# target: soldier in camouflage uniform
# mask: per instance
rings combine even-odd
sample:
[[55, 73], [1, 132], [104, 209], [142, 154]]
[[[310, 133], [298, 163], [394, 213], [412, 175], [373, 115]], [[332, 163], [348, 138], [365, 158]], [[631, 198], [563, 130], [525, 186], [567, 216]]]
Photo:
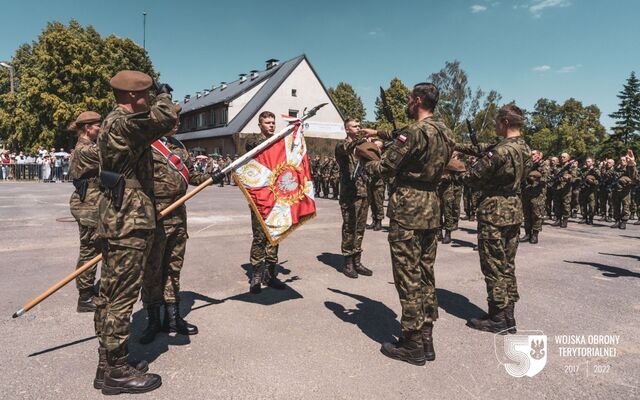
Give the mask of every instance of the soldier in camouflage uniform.
[[581, 171], [582, 181], [580, 193], [580, 203], [582, 218], [581, 223], [585, 223], [589, 225], [593, 225], [593, 218], [596, 212], [596, 201], [598, 184], [599, 184], [600, 173], [599, 169], [595, 166], [592, 158], [587, 158], [584, 166]]
[[[335, 152], [335, 157], [340, 173], [340, 191], [339, 202], [343, 221], [342, 228], [341, 252], [344, 258], [344, 264], [342, 270], [343, 274], [350, 278], [356, 278], [360, 275], [371, 276], [373, 272], [361, 263], [362, 247], [361, 247], [365, 229], [368, 206], [367, 180], [363, 169], [364, 160], [359, 160], [355, 154], [356, 146], [363, 143], [365, 139], [358, 135], [361, 128], [359, 119], [349, 118], [344, 123], [347, 138], [336, 143]], [[357, 172], [355, 167], [360, 163]]]
[[[180, 275], [183, 265], [187, 239], [187, 221], [186, 208], [184, 204], [157, 222], [151, 253], [147, 260], [143, 276], [142, 293], [142, 300], [148, 316], [148, 324], [141, 336], [140, 343], [146, 344], [152, 342], [159, 331], [174, 332], [185, 335], [198, 334], [197, 326], [187, 323], [181, 316], [179, 310]], [[173, 129], [153, 145], [154, 185], [154, 192], [156, 212], [159, 213], [186, 194], [188, 184], [199, 185], [208, 179], [211, 175], [196, 170], [185, 146], [174, 136], [179, 127], [179, 120]], [[164, 318], [162, 324], [160, 318], [160, 309], [163, 303], [165, 307]], [[181, 109], [177, 104], [175, 109], [178, 116]]]
[[330, 182], [332, 193], [332, 199], [338, 199], [340, 191], [340, 182], [341, 178], [340, 167], [337, 162], [335, 157], [331, 160], [332, 162], [330, 177]]
[[420, 83], [415, 85], [408, 97], [407, 113], [414, 122], [398, 132], [395, 138], [385, 132], [370, 132], [384, 140], [395, 139], [387, 149], [381, 161], [370, 161], [365, 168], [369, 175], [386, 177], [395, 176], [396, 189], [390, 199], [387, 214], [390, 219], [389, 238], [394, 279], [402, 308], [401, 325], [404, 337], [395, 343], [383, 343], [381, 352], [388, 357], [418, 365], [435, 359], [432, 333], [433, 323], [438, 317], [438, 306], [435, 287], [434, 265], [437, 246], [436, 234], [440, 227], [440, 208], [436, 189], [441, 176], [453, 152], [454, 143], [451, 137], [451, 131], [441, 122], [434, 119], [433, 114], [439, 95], [438, 89], [432, 83]]
[[578, 177], [578, 170], [568, 153], [561, 153], [561, 160], [562, 164], [554, 177], [553, 187], [554, 193], [553, 201], [557, 220], [552, 226], [567, 228], [568, 219], [571, 215], [571, 200], [573, 183]]
[[320, 198], [320, 194], [322, 179], [320, 172], [320, 155], [315, 155], [310, 163], [314, 189], [314, 195], [316, 198]]
[[554, 185], [554, 179], [553, 179], [559, 170], [559, 160], [556, 156], [549, 158], [550, 178], [547, 184], [547, 190], [545, 202], [545, 208], [546, 214], [549, 218], [556, 219], [555, 210], [556, 206], [554, 203], [555, 192]]
[[[71, 213], [78, 223], [80, 239], [80, 249], [76, 269], [100, 254], [102, 244], [97, 234], [98, 214], [96, 203], [100, 193], [98, 184], [99, 162], [98, 149], [95, 143], [100, 127], [101, 117], [97, 112], [87, 111], [80, 114], [70, 128], [78, 133], [78, 140], [70, 161], [69, 174], [76, 189], [70, 197], [70, 207]], [[94, 266], [76, 278], [76, 286], [79, 292], [77, 307], [77, 312], [94, 312], [96, 308], [94, 301], [95, 294], [94, 287], [97, 266]]]
[[451, 159], [445, 169], [438, 186], [438, 194], [442, 213], [441, 222], [442, 229], [444, 229], [444, 234], [442, 237], [442, 243], [447, 244], [451, 243], [451, 232], [458, 229], [458, 225], [460, 216], [460, 204], [462, 193], [462, 182], [460, 178], [465, 169], [465, 165], [456, 158], [455, 152], [453, 158]]
[[97, 142], [99, 150], [101, 186], [104, 190], [98, 201], [99, 218], [98, 231], [103, 243], [103, 260], [99, 295], [96, 301], [95, 326], [100, 346], [100, 359], [94, 385], [101, 383], [103, 394], [136, 393], [153, 390], [161, 385], [160, 375], [143, 373], [131, 367], [127, 362], [129, 331], [132, 309], [139, 295], [144, 267], [151, 248], [156, 221], [153, 197], [153, 165], [150, 145], [174, 127], [177, 119], [171, 100], [171, 88], [167, 85], [156, 85], [157, 92], [156, 103], [149, 107], [149, 90], [153, 80], [145, 73], [134, 71], [121, 71], [112, 78], [110, 83], [114, 90], [117, 106], [103, 121]]
[[478, 208], [478, 243], [481, 268], [484, 275], [488, 294], [487, 298], [489, 311], [487, 316], [481, 319], [472, 319], [467, 323], [472, 328], [484, 331], [516, 333], [516, 324], [514, 316], [514, 305], [519, 299], [515, 274], [515, 259], [518, 246], [518, 238], [520, 226], [523, 220], [522, 205], [520, 197], [520, 189], [532, 166], [530, 149], [519, 131], [524, 123], [524, 112], [513, 104], [501, 107], [496, 116], [496, 132], [504, 139], [475, 164], [470, 171], [463, 175], [463, 180], [473, 187], [482, 188], [483, 197]]
[[631, 187], [636, 175], [635, 158], [632, 151], [630, 149], [627, 156], [621, 157], [620, 162], [613, 173], [612, 205], [613, 211], [613, 215], [615, 222], [610, 228], [626, 229], [626, 225], [630, 216], [631, 194]]
[[[371, 210], [372, 220], [371, 224], [367, 225], [365, 229], [373, 229], [374, 231], [378, 231], [382, 230], [382, 221], [384, 218], [384, 206], [385, 184], [385, 180], [379, 177], [369, 177], [367, 187], [367, 196], [369, 200]], [[376, 144], [380, 147], [382, 147], [382, 141], [376, 141]]]
[[[479, 191], [476, 191], [468, 185], [463, 183], [463, 199], [464, 209], [466, 216], [460, 219], [465, 219], [470, 221], [474, 221], [476, 212], [478, 196], [475, 194]], [[476, 158], [472, 156], [467, 156], [465, 163], [465, 170], [469, 170], [471, 166], [476, 162]]]
[[320, 166], [321, 183], [322, 193], [322, 198], [329, 198], [329, 192], [331, 172], [332, 166], [333, 168], [332, 162], [326, 154]]
[[603, 164], [601, 168], [601, 176], [599, 188], [600, 202], [600, 212], [603, 220], [607, 222], [613, 219], [612, 193], [612, 189], [615, 184], [615, 161], [612, 159], [607, 159]]
[[579, 198], [580, 191], [582, 184], [582, 177], [580, 169], [579, 163], [576, 159], [574, 163], [576, 170], [576, 176], [571, 185], [572, 189], [571, 200], [571, 215], [570, 213], [571, 218], [576, 218], [577, 216], [579, 205], [580, 207]]
[[[251, 220], [253, 237], [250, 252], [250, 262], [252, 266], [252, 275], [250, 281], [250, 292], [254, 294], [261, 293], [261, 288], [263, 284], [278, 290], [282, 290], [286, 289], [286, 285], [277, 278], [278, 250], [279, 246], [270, 244], [258, 218], [251, 209]], [[259, 116], [259, 127], [261, 134], [259, 138], [254, 138], [248, 141], [246, 145], [246, 151], [250, 151], [273, 135], [275, 131], [275, 114], [269, 111], [263, 111]]]
[[518, 240], [521, 242], [527, 242], [534, 244], [538, 244], [538, 235], [541, 231], [545, 212], [545, 204], [547, 184], [550, 179], [550, 166], [542, 160], [543, 154], [538, 150], [533, 150], [531, 154], [533, 164], [531, 169], [523, 186], [522, 197], [524, 225], [525, 235]]

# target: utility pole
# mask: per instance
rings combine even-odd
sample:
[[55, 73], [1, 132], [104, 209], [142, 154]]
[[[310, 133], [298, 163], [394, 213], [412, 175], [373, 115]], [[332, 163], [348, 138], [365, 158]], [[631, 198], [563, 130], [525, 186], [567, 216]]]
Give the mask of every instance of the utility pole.
[[9, 70], [10, 80], [10, 93], [14, 95], [15, 90], [14, 77], [14, 70], [13, 66], [5, 62], [0, 62], [0, 66], [7, 68]]
[[146, 11], [144, 12], [143, 13], [143, 49], [147, 50], [146, 49], [146, 15], [147, 15]]

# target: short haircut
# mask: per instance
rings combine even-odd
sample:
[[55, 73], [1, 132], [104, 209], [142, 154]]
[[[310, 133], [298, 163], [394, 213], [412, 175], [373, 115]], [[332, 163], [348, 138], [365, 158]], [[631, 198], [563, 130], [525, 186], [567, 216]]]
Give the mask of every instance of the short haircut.
[[268, 111], [264, 111], [259, 114], [259, 122], [260, 122], [264, 119], [268, 118], [272, 118], [275, 119], [275, 114], [272, 112]]
[[344, 122], [344, 126], [346, 127], [348, 123], [353, 122], [359, 122], [361, 121], [357, 118], [353, 117], [347, 117]]
[[521, 128], [524, 124], [525, 119], [523, 110], [518, 107], [514, 104], [507, 104], [499, 109], [496, 118], [501, 121], [506, 121], [509, 128]]
[[432, 83], [422, 82], [415, 85], [412, 92], [413, 98], [418, 97], [422, 99], [422, 106], [429, 111], [433, 112], [434, 111], [439, 99], [439, 89]]

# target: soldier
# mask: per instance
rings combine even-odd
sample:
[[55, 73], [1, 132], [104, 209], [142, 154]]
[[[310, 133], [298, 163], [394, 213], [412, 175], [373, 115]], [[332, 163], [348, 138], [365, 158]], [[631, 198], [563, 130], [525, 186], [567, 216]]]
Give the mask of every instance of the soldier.
[[326, 199], [329, 197], [329, 184], [331, 173], [332, 166], [332, 162], [327, 155], [325, 155], [322, 162], [320, 166], [320, 171], [322, 182], [322, 197]]
[[583, 219], [579, 223], [585, 223], [589, 225], [593, 225], [593, 220], [596, 210], [596, 198], [600, 175], [600, 171], [595, 166], [592, 158], [587, 158], [581, 172], [582, 177], [582, 181], [580, 193], [580, 206]]
[[531, 158], [531, 151], [521, 135], [520, 130], [524, 123], [524, 112], [516, 106], [511, 104], [501, 107], [496, 116], [496, 133], [505, 138], [475, 164], [470, 171], [463, 175], [463, 180], [473, 187], [482, 188], [483, 198], [478, 207], [478, 243], [481, 268], [485, 279], [488, 296], [488, 315], [481, 319], [472, 319], [467, 323], [472, 328], [484, 331], [516, 333], [516, 324], [514, 316], [514, 305], [519, 299], [515, 274], [515, 258], [517, 250], [519, 230], [523, 219], [520, 195], [521, 184], [527, 176], [532, 165]]
[[[101, 117], [97, 112], [85, 111], [79, 115], [69, 130], [77, 131], [78, 139], [70, 163], [70, 176], [76, 189], [70, 197], [70, 207], [71, 213], [78, 223], [80, 239], [80, 249], [76, 269], [101, 253], [101, 242], [97, 234], [98, 214], [96, 203], [100, 193], [98, 184], [99, 162], [98, 148], [95, 143], [100, 127]], [[94, 301], [95, 294], [94, 287], [97, 266], [94, 266], [76, 278], [76, 286], [79, 292], [77, 307], [77, 312], [94, 312], [96, 308]]]
[[557, 221], [551, 226], [566, 228], [571, 212], [572, 183], [577, 179], [578, 173], [574, 163], [570, 158], [569, 153], [561, 153], [561, 160], [562, 164], [553, 178], [553, 183], [554, 197], [553, 199]]
[[626, 225], [630, 215], [631, 191], [631, 187], [636, 175], [635, 162], [635, 158], [632, 151], [628, 150], [627, 156], [621, 157], [619, 164], [613, 173], [613, 183], [611, 196], [612, 200], [613, 216], [615, 222], [610, 228], [626, 229]]
[[[229, 165], [231, 164], [233, 160], [231, 158], [230, 154], [226, 154], [225, 158], [224, 159], [224, 166]], [[231, 174], [226, 174], [224, 180], [227, 185], [231, 185]]]
[[523, 185], [522, 198], [525, 236], [519, 238], [519, 242], [528, 242], [532, 244], [538, 244], [538, 233], [541, 232], [544, 219], [546, 194], [547, 184], [550, 179], [550, 166], [542, 160], [543, 156], [542, 152], [538, 150], [532, 150], [531, 155], [533, 164], [531, 170], [527, 176], [526, 181]]
[[582, 185], [582, 176], [580, 172], [580, 168], [578, 160], [574, 160], [573, 162], [576, 170], [576, 176], [571, 185], [571, 212], [570, 214], [571, 218], [577, 218], [578, 209], [580, 204], [579, 199], [580, 190]]
[[435, 359], [432, 334], [433, 324], [439, 314], [435, 286], [434, 267], [437, 245], [436, 234], [440, 227], [440, 209], [436, 189], [441, 176], [453, 152], [454, 143], [451, 137], [451, 131], [441, 122], [434, 119], [433, 115], [439, 96], [438, 88], [430, 83], [420, 83], [414, 86], [408, 97], [407, 114], [414, 122], [398, 132], [395, 138], [385, 132], [367, 132], [367, 135], [377, 135], [384, 140], [394, 139], [381, 161], [372, 161], [366, 164], [366, 172], [371, 176], [395, 177], [396, 189], [390, 199], [387, 215], [390, 219], [389, 238], [394, 279], [402, 309], [401, 325], [404, 337], [395, 343], [383, 343], [381, 352], [388, 357], [418, 365]]
[[340, 167], [337, 162], [335, 157], [331, 160], [332, 164], [330, 174], [330, 181], [332, 193], [332, 199], [336, 200], [339, 196], [339, 189], [341, 176], [340, 171]]
[[559, 164], [559, 160], [556, 156], [549, 158], [550, 178], [547, 184], [547, 192], [545, 202], [545, 210], [548, 217], [552, 219], [556, 219], [558, 217], [555, 213], [556, 204], [554, 202], [555, 193], [553, 176], [554, 178], [559, 169], [558, 164]]
[[310, 163], [312, 177], [314, 189], [314, 195], [316, 198], [320, 197], [321, 183], [322, 181], [320, 171], [320, 155], [315, 155], [312, 159]]
[[[252, 275], [250, 281], [250, 292], [254, 294], [259, 294], [263, 284], [278, 290], [282, 290], [286, 289], [286, 285], [277, 278], [278, 249], [278, 245], [271, 245], [261, 225], [260, 221], [251, 210], [251, 217], [253, 237], [250, 252], [250, 262], [252, 266]], [[269, 111], [264, 111], [260, 113], [258, 123], [261, 133], [260, 137], [249, 140], [246, 145], [246, 151], [250, 151], [273, 135], [275, 131], [275, 114]]]
[[103, 121], [97, 142], [99, 150], [101, 187], [103, 191], [98, 200], [99, 218], [98, 231], [103, 243], [103, 261], [99, 296], [96, 302], [95, 327], [100, 346], [98, 367], [94, 386], [101, 387], [103, 394], [136, 393], [154, 390], [161, 385], [160, 375], [144, 373], [133, 368], [127, 363], [129, 330], [132, 310], [140, 291], [143, 269], [151, 247], [156, 223], [153, 196], [153, 164], [150, 144], [165, 134], [175, 125], [177, 117], [171, 102], [171, 86], [155, 84], [158, 94], [155, 105], [149, 106], [149, 89], [153, 83], [151, 77], [141, 72], [133, 71], [121, 71], [110, 80], [117, 106]]
[[365, 139], [358, 135], [361, 129], [360, 122], [357, 118], [348, 118], [344, 124], [347, 137], [336, 144], [335, 151], [335, 157], [340, 173], [340, 191], [339, 202], [343, 221], [342, 230], [341, 252], [344, 258], [344, 264], [342, 270], [343, 274], [350, 278], [356, 278], [360, 275], [371, 276], [373, 272], [361, 263], [362, 247], [361, 248], [366, 222], [368, 206], [366, 179], [362, 165], [364, 161], [358, 159], [355, 153], [356, 146], [364, 143]]
[[601, 168], [600, 191], [600, 204], [601, 220], [608, 222], [613, 219], [612, 192], [613, 187], [615, 184], [615, 161], [612, 159], [607, 159], [603, 164]]
[[451, 232], [458, 229], [458, 225], [460, 216], [460, 204], [462, 193], [462, 183], [460, 177], [465, 170], [465, 165], [461, 161], [457, 159], [458, 153], [454, 152], [452, 158], [447, 165], [438, 186], [438, 194], [442, 213], [441, 221], [442, 229], [444, 229], [444, 235], [441, 240], [443, 244], [447, 244], [451, 243]]
[[[384, 218], [384, 206], [385, 184], [385, 180], [380, 177], [369, 177], [367, 187], [367, 197], [369, 200], [371, 210], [372, 220], [371, 224], [366, 225], [366, 229], [373, 229], [374, 231], [378, 231], [382, 230], [382, 221]], [[381, 150], [384, 144], [380, 141], [375, 141], [376, 146]]]
[[[470, 221], [474, 221], [477, 205], [478, 196], [476, 195], [477, 191], [475, 191], [468, 185], [463, 183], [463, 199], [464, 209], [466, 216], [461, 219], [466, 219]], [[467, 156], [465, 163], [465, 170], [469, 170], [471, 166], [476, 162], [476, 158], [472, 156]]]
[[[157, 222], [151, 253], [148, 258], [143, 276], [142, 293], [142, 300], [148, 316], [148, 324], [140, 339], [141, 344], [151, 343], [159, 331], [174, 332], [184, 335], [193, 335], [198, 333], [197, 327], [186, 322], [180, 315], [179, 307], [180, 275], [183, 264], [187, 238], [187, 225], [186, 206], [182, 205]], [[163, 137], [152, 144], [153, 153], [155, 209], [159, 213], [186, 194], [188, 185], [199, 185], [209, 178], [210, 174], [196, 171], [186, 148], [175, 136], [180, 124], [178, 119], [174, 128]], [[164, 317], [162, 324], [160, 318], [160, 306], [165, 304]], [[177, 104], [174, 108], [178, 116], [182, 108]]]

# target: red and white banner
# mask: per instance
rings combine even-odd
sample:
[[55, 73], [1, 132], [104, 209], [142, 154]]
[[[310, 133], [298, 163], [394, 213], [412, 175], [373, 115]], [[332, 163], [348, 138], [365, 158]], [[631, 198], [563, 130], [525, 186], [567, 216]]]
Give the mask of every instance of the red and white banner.
[[277, 244], [302, 224], [316, 215], [316, 209], [313, 184], [302, 126], [298, 120], [290, 119], [296, 126], [294, 132], [273, 144], [233, 172], [234, 179], [245, 195], [254, 213], [258, 218], [265, 233], [271, 244]]

